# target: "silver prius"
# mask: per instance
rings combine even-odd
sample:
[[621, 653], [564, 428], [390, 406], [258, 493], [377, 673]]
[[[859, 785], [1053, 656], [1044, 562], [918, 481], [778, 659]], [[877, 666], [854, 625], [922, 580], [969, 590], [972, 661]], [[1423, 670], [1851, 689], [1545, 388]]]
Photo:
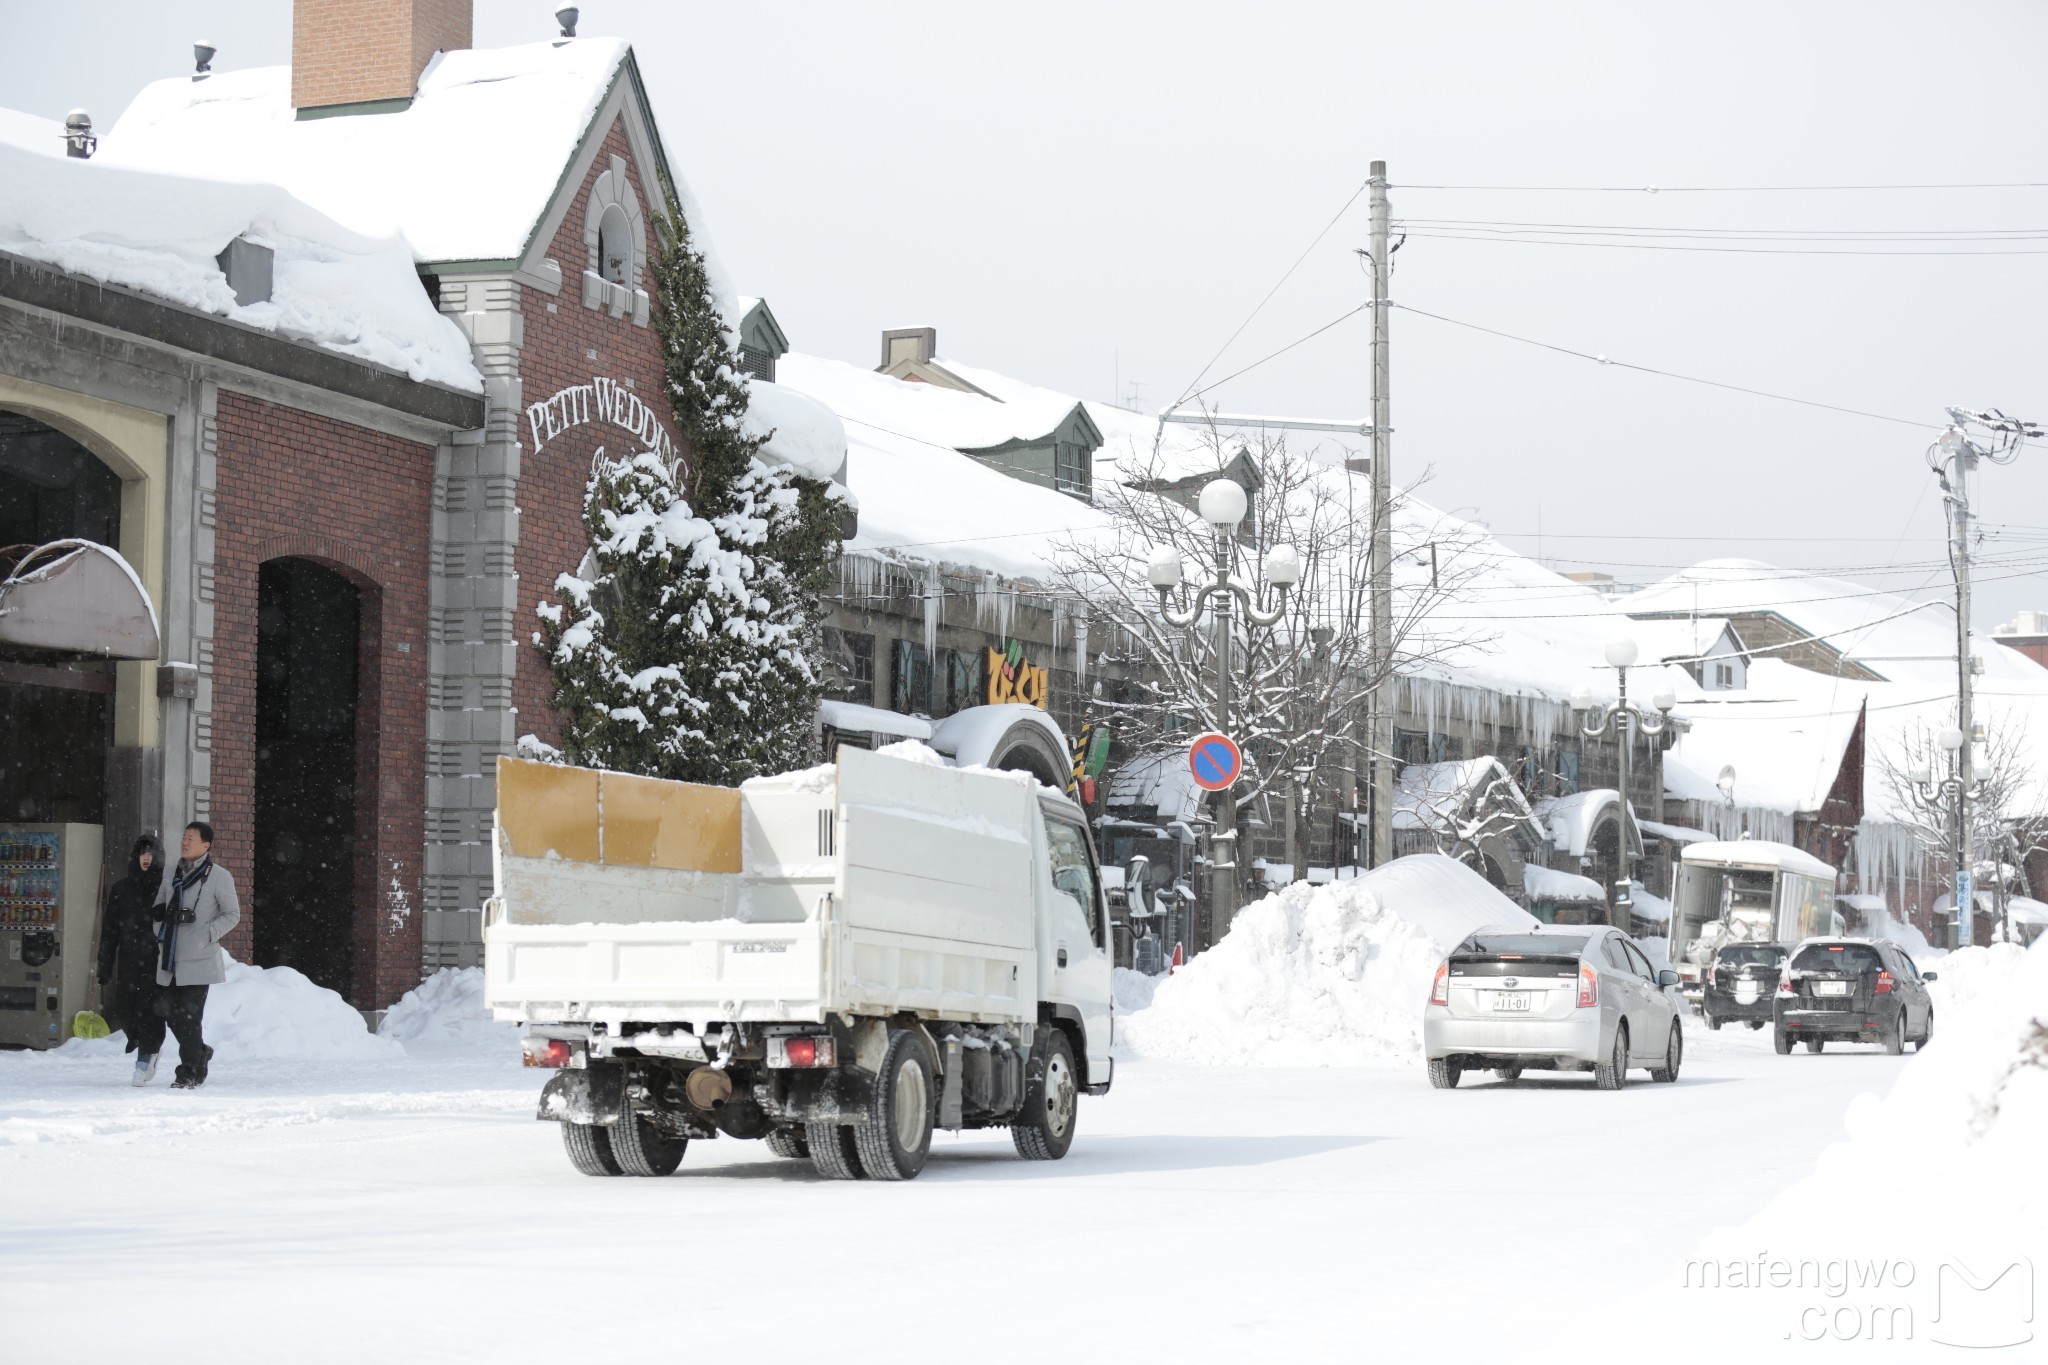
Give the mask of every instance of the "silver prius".
[[1532, 929], [1479, 930], [1460, 943], [1437, 969], [1424, 1019], [1424, 1046], [1432, 1085], [1454, 1088], [1465, 1071], [1491, 1069], [1503, 1080], [1514, 1080], [1525, 1070], [1591, 1070], [1600, 1089], [1621, 1089], [1629, 1067], [1646, 1068], [1655, 1082], [1675, 1081], [1683, 1055], [1681, 1016], [1686, 1008], [1676, 971], [1655, 969], [1632, 938], [1611, 926], [1539, 926]]

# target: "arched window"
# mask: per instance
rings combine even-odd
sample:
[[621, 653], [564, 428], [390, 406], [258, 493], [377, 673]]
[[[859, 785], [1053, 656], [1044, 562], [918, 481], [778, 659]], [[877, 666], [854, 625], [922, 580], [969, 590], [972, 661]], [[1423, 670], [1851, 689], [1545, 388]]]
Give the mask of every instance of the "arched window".
[[604, 208], [599, 227], [599, 271], [607, 283], [627, 288], [633, 287], [634, 254], [630, 222], [624, 209], [616, 202]]

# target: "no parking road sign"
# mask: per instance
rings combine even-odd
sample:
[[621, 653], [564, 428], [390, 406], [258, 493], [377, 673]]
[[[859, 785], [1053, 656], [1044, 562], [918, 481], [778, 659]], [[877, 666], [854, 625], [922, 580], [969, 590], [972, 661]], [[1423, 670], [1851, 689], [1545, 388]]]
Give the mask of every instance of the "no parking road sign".
[[1221, 791], [1233, 785], [1242, 774], [1242, 757], [1237, 745], [1230, 737], [1218, 732], [1208, 732], [1196, 737], [1190, 744], [1189, 762], [1194, 781], [1201, 788], [1211, 791]]

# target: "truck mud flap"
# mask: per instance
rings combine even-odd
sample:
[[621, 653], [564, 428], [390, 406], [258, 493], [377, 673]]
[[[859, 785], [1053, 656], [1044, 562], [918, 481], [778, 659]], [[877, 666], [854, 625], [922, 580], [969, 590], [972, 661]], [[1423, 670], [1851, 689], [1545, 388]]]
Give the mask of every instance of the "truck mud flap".
[[626, 1114], [623, 1067], [607, 1066], [580, 1070], [564, 1070], [551, 1078], [541, 1093], [536, 1118], [543, 1121], [571, 1122], [584, 1125], [609, 1126], [616, 1124]]
[[874, 1090], [875, 1077], [857, 1068], [844, 1068], [826, 1073], [780, 1072], [777, 1077], [788, 1077], [784, 1083], [764, 1082], [755, 1085], [754, 1096], [761, 1109], [779, 1122], [865, 1123]]

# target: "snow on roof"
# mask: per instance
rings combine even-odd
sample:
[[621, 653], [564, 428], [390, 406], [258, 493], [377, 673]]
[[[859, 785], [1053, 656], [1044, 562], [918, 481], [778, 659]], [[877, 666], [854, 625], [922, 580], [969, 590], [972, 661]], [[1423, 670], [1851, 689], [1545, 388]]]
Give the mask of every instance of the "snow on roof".
[[[1558, 797], [1546, 798], [1537, 802], [1534, 809], [1536, 819], [1548, 831], [1554, 847], [1570, 856], [1587, 856], [1594, 829], [1610, 811], [1619, 814], [1619, 793], [1613, 789], [1591, 789]], [[1631, 829], [1638, 837], [1632, 841], [1635, 853], [1640, 854], [1640, 826], [1631, 820]]]
[[1009, 438], [982, 439], [1000, 428], [1004, 404], [960, 392], [906, 382], [840, 362], [790, 352], [778, 361], [778, 386], [819, 399], [842, 419], [847, 441], [846, 482], [860, 502], [858, 534], [846, 549], [933, 564], [960, 564], [1023, 580], [1052, 582], [1057, 542], [1070, 535], [1108, 532], [1111, 518], [1088, 504], [1052, 490], [1016, 480], [964, 454], [944, 437], [966, 435], [985, 445]]
[[[1953, 722], [1955, 682], [1953, 612], [1941, 595], [1910, 599], [1850, 582], [1740, 559], [1706, 561], [1625, 599], [1625, 610], [1697, 611], [1715, 616], [1771, 610], [1883, 676], [1883, 682], [1864, 682], [1806, 670], [1769, 654], [1751, 660], [1746, 693], [1703, 693], [1681, 688], [1678, 711], [1692, 726], [1665, 758], [1666, 790], [1684, 799], [1721, 802], [1717, 779], [1723, 765], [1736, 767], [1736, 805], [1787, 813], [1818, 810], [1832, 786], [1858, 713], [1868, 706], [1863, 797], [1867, 822], [1904, 819], [1882, 770], [1887, 762], [1900, 762], [1911, 741]], [[2048, 669], [1973, 632], [1973, 652], [1984, 664], [1976, 684], [1976, 716], [1990, 735], [2008, 734], [2023, 741], [2030, 774], [2048, 774]], [[2048, 810], [2048, 783], [2039, 779], [2018, 795], [2017, 809]]]
[[809, 477], [826, 480], [838, 478], [847, 460], [848, 446], [846, 431], [838, 416], [824, 404], [800, 391], [755, 377], [749, 381], [749, 404], [743, 425], [749, 434], [770, 437], [760, 452], [770, 460], [788, 466]]
[[1576, 874], [1553, 869], [1537, 864], [1531, 863], [1524, 866], [1522, 884], [1525, 895], [1536, 900], [1575, 902], [1603, 902], [1607, 893], [1598, 881]]
[[1149, 809], [1165, 820], [1190, 820], [1198, 812], [1206, 793], [1195, 784], [1185, 753], [1144, 755], [1121, 764], [1111, 775], [1106, 801], [1108, 807], [1116, 809]]
[[0, 142], [47, 156], [65, 156], [64, 126], [61, 122], [0, 106]]
[[[427, 65], [410, 106], [401, 112], [298, 119], [291, 103], [289, 66], [219, 72], [200, 82], [181, 76], [147, 85], [104, 138], [98, 160], [199, 176], [271, 180], [350, 227], [375, 235], [402, 234], [419, 262], [513, 259], [523, 254], [583, 135], [631, 53], [623, 39], [583, 39], [442, 52]], [[581, 263], [562, 263], [573, 275]]]
[[1772, 868], [1815, 876], [1834, 877], [1838, 870], [1794, 846], [1761, 840], [1735, 840], [1696, 843], [1686, 846], [1681, 859], [1688, 864], [1724, 865], [1740, 867]]
[[931, 737], [932, 723], [928, 720], [866, 705], [834, 700], [820, 702], [818, 715], [822, 723], [841, 730], [896, 735], [923, 740]]
[[[466, 338], [426, 297], [403, 242], [353, 232], [272, 184], [204, 180], [119, 166], [106, 160], [43, 155], [0, 141], [0, 249], [65, 271], [338, 352], [430, 382], [475, 393], [483, 388]], [[240, 306], [215, 257], [237, 237], [274, 249], [272, 298]]]
[[[1490, 755], [1435, 763], [1411, 763], [1401, 769], [1394, 784], [1392, 824], [1397, 829], [1422, 829], [1453, 822], [1468, 814], [1468, 805], [1489, 798], [1518, 810], [1532, 834], [1541, 839], [1545, 831], [1530, 812], [1527, 801], [1500, 760]], [[1473, 823], [1494, 812], [1491, 804], [1486, 811], [1470, 811]]]
[[[986, 449], [1016, 440], [1031, 440], [1050, 435], [1077, 405], [1077, 399], [1007, 380], [1008, 397], [997, 399], [926, 383], [906, 381], [846, 363], [790, 352], [777, 361], [777, 381], [817, 397], [849, 422], [869, 431], [881, 431], [927, 441], [952, 450]], [[975, 383], [989, 374], [944, 362], [937, 362]]]
[[1655, 620], [1631, 620], [1620, 630], [1637, 642], [1642, 660], [1651, 663], [1673, 660], [1697, 660], [1706, 656], [1730, 629], [1730, 623], [1724, 618], [1675, 618]]

